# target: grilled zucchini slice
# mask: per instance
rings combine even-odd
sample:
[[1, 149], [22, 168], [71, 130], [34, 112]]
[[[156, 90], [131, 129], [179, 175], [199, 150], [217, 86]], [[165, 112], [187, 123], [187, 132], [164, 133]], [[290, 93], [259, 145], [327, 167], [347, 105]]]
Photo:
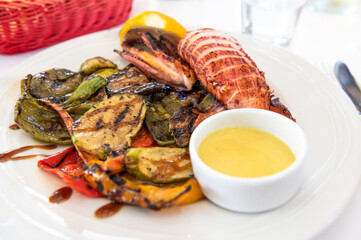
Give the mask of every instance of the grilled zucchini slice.
[[144, 100], [140, 96], [129, 93], [122, 94], [116, 95], [98, 104], [87, 112], [75, 122], [72, 127], [72, 136], [73, 144], [76, 145], [78, 149], [93, 155], [100, 159], [105, 160], [109, 154], [114, 151], [121, 151], [127, 148], [131, 145], [131, 140], [138, 132], [142, 126], [145, 117], [146, 107]]

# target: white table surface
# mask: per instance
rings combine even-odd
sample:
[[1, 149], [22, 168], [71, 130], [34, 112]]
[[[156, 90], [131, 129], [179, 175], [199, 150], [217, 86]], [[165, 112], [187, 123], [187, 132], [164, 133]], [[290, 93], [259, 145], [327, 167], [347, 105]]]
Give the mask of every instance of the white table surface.
[[[361, 84], [361, 10], [355, 13], [346, 15], [330, 14], [316, 12], [304, 7], [294, 37], [288, 50], [321, 68], [326, 66], [332, 66], [337, 60], [341, 60], [347, 63], [350, 67], [360, 86]], [[210, 27], [226, 31], [239, 33], [241, 26], [241, 0], [134, 0], [133, 8], [131, 15], [148, 10], [154, 10], [159, 11], [171, 16], [184, 25], [193, 26]], [[361, 188], [359, 187], [356, 191], [354, 196], [342, 214], [337, 218], [328, 226], [317, 236], [312, 240], [352, 240], [361, 239]], [[40, 49], [30, 52], [13, 55], [0, 55], [0, 76], [19, 64], [24, 60], [45, 49]]]

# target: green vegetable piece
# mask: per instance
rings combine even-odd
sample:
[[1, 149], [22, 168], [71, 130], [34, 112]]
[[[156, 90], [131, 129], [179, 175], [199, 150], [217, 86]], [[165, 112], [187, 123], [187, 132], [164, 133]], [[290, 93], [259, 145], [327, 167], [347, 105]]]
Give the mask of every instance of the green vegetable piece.
[[86, 60], [81, 66], [80, 68], [80, 72], [84, 75], [89, 75], [103, 68], [117, 68], [117, 65], [113, 63], [113, 62], [102, 57], [98, 57], [100, 56], [92, 58]]
[[17, 125], [37, 139], [42, 141], [59, 144], [71, 144], [71, 139], [63, 122], [59, 116], [56, 112], [46, 107], [39, 104], [34, 98], [23, 95], [17, 102], [15, 106], [14, 120]]
[[104, 78], [105, 79], [118, 72], [120, 71], [118, 69], [110, 68], [106, 68], [104, 69], [99, 70], [93, 73], [96, 74]]
[[160, 146], [166, 146], [171, 145], [175, 143], [175, 140], [171, 134], [169, 130], [169, 121], [171, 117], [171, 115], [166, 112], [161, 103], [157, 102], [155, 103], [148, 103], [147, 107], [146, 116], [146, 124], [152, 136], [155, 140]]
[[102, 77], [98, 75], [94, 74], [91, 78], [81, 83], [78, 87], [72, 94], [64, 103], [66, 106], [71, 107], [77, 106], [83, 102], [91, 96], [102, 87], [106, 85], [107, 81]]
[[211, 94], [207, 94], [203, 99], [198, 106], [198, 109], [202, 112], [207, 112], [212, 111], [215, 106], [217, 106], [218, 102], [218, 100]]
[[[30, 89], [31, 83], [34, 79], [32, 75], [28, 74], [21, 82], [21, 87], [22, 95], [17, 101], [15, 106], [14, 117], [14, 121], [25, 131], [37, 139], [42, 141], [59, 144], [70, 144], [71, 140], [70, 136], [62, 120], [56, 112], [45, 106], [37, 101], [32, 95]], [[70, 113], [73, 119], [78, 119], [82, 113], [80, 114], [76, 111]], [[51, 100], [55, 102], [54, 99], [60, 99], [64, 96], [59, 95], [51, 99]], [[74, 86], [72, 82], [70, 85]], [[69, 90], [63, 92], [64, 94]], [[38, 79], [34, 80], [38, 81]]]
[[132, 148], [127, 150], [125, 156], [125, 163], [127, 171], [138, 179], [149, 181], [156, 183], [169, 183], [184, 180], [193, 175], [193, 171], [188, 150], [184, 148], [182, 148], [152, 147], [154, 148]]
[[121, 151], [131, 146], [131, 140], [138, 132], [142, 126], [145, 116], [146, 108], [144, 100], [140, 96], [129, 93], [125, 93], [123, 94], [115, 95], [108, 99], [99, 103], [88, 111], [73, 124], [72, 129], [72, 136], [73, 144], [77, 146], [79, 149], [95, 156], [100, 159], [105, 160], [110, 153], [114, 151]]
[[192, 104], [191, 99], [192, 98], [183, 98], [181, 99], [178, 92], [172, 92], [170, 93], [161, 100], [162, 104], [167, 112], [171, 115], [178, 109], [182, 107], [189, 106]]
[[24, 89], [22, 86], [22, 93], [27, 88], [32, 97], [39, 98], [53, 98], [59, 98], [71, 93], [78, 87], [83, 80], [83, 76], [79, 73], [73, 72], [69, 70], [65, 69], [60, 69], [54, 68], [38, 73], [31, 77], [27, 83], [28, 84]]

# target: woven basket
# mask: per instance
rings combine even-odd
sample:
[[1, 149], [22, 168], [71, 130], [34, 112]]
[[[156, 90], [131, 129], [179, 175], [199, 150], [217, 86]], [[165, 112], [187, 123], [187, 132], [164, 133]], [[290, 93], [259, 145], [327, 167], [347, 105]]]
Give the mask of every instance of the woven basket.
[[132, 0], [14, 0], [0, 0], [0, 53], [11, 54], [23, 52], [36, 49], [89, 33], [109, 28], [122, 23], [128, 18], [132, 5]]

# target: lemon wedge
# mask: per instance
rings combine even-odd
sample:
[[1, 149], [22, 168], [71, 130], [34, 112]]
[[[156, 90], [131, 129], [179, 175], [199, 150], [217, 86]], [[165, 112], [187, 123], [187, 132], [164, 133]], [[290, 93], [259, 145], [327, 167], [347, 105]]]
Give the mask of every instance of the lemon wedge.
[[167, 32], [171, 32], [181, 38], [183, 38], [187, 31], [183, 26], [174, 19], [166, 15], [159, 12], [153, 11], [146, 11], [132, 17], [127, 20], [123, 26], [123, 27], [119, 33], [120, 41], [122, 43], [127, 32], [131, 29], [137, 27], [150, 27], [159, 28]]

